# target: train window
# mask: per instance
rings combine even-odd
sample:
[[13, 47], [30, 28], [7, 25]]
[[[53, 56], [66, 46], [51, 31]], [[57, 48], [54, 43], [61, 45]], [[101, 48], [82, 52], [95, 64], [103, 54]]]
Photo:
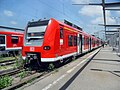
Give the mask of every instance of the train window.
[[96, 40], [95, 39], [94, 44], [96, 44]]
[[74, 36], [74, 46], [77, 46], [77, 36]]
[[60, 38], [63, 38], [63, 28], [60, 28]]
[[86, 44], [89, 44], [89, 38], [86, 39]]
[[5, 36], [0, 36], [0, 44], [5, 44]]
[[72, 35], [68, 35], [68, 46], [73, 46], [72, 41], [73, 36]]
[[37, 39], [35, 38], [39, 39], [37, 38], [43, 39], [45, 32], [47, 26], [35, 26], [33, 27], [28, 27], [27, 34], [27, 39], [34, 39], [32, 38]]
[[92, 44], [94, 44], [94, 40], [92, 38]]
[[11, 41], [13, 44], [17, 44], [18, 42], [18, 36], [13, 36], [11, 37]]
[[84, 37], [82, 37], [82, 45], [84, 45]]

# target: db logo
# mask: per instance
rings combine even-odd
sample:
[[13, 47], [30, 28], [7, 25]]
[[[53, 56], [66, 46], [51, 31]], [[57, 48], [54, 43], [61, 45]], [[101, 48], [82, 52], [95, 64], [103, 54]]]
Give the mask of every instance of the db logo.
[[34, 47], [30, 47], [30, 51], [34, 51], [36, 49]]

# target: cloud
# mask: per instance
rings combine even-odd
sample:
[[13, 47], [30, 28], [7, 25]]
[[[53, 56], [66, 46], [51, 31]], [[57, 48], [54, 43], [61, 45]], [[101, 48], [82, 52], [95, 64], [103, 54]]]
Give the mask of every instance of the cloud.
[[83, 15], [94, 17], [95, 16], [101, 16], [102, 14], [102, 7], [100, 6], [84, 6], [84, 7], [80, 9], [79, 13]]
[[83, 3], [88, 3], [92, 0], [70, 0], [74, 3], [80, 4]]
[[[103, 17], [98, 17], [90, 22], [93, 24], [103, 24], [104, 22], [103, 21]], [[106, 24], [116, 24], [116, 23], [115, 19], [112, 18], [108, 16], [107, 18], [106, 16]]]
[[120, 11], [116, 11], [116, 14], [119, 15], [120, 15]]
[[[80, 14], [94, 18], [91, 22], [93, 24], [103, 24], [103, 10], [101, 6], [85, 6], [81, 8], [79, 12], [79, 14]], [[111, 15], [110, 11], [106, 11], [106, 23], [109, 24], [115, 24], [116, 22], [111, 16]]]
[[103, 24], [103, 18], [101, 17], [99, 17], [91, 21], [92, 24]]
[[[102, 6], [84, 6], [79, 10], [79, 14], [81, 14], [87, 16], [93, 17], [98, 16], [102, 16], [103, 14], [103, 10]], [[106, 16], [110, 16], [110, 11], [106, 11]]]
[[3, 12], [5, 15], [10, 17], [13, 16], [13, 12], [8, 10], [4, 10], [4, 12]]
[[16, 25], [18, 23], [14, 21], [9, 22], [14, 25]]

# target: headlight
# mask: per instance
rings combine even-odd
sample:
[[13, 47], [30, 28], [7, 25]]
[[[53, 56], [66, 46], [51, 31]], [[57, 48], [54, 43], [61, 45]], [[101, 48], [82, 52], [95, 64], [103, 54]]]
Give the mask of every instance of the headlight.
[[50, 50], [51, 49], [50, 46], [44, 46], [43, 49], [46, 50]]

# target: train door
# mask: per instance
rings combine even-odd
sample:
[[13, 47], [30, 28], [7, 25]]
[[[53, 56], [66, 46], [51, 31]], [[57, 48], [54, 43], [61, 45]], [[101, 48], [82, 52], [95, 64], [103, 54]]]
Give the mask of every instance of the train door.
[[77, 50], [78, 54], [81, 53], [82, 53], [82, 36], [83, 35], [79, 34], [78, 35], [77, 44], [78, 42]]
[[0, 51], [4, 51], [6, 47], [6, 36], [4, 35], [0, 35]]
[[64, 42], [63, 31], [63, 27], [61, 25], [60, 30], [60, 45], [61, 51], [64, 47], [64, 43], [62, 42]]

